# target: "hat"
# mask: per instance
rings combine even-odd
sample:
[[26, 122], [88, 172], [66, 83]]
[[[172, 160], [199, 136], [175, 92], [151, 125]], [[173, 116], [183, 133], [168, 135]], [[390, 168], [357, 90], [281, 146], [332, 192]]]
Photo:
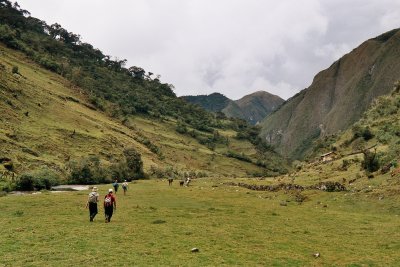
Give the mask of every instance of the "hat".
[[113, 192], [113, 189], [109, 189], [108, 192], [111, 193]]
[[97, 192], [98, 188], [97, 187], [93, 187], [92, 190], [92, 191]]

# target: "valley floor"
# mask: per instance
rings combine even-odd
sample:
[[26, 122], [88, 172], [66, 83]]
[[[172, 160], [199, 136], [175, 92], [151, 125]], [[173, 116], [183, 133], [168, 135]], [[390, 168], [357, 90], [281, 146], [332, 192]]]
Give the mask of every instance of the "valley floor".
[[[156, 180], [140, 181], [131, 184], [126, 197], [121, 192], [117, 193], [118, 208], [110, 224], [104, 223], [103, 208], [100, 209], [94, 223], [90, 223], [85, 205], [88, 191], [57, 193], [44, 192], [40, 194], [17, 196], [8, 195], [0, 198], [1, 213], [0, 266], [81, 266], [107, 264], [118, 266], [214, 266], [223, 265], [266, 266], [400, 266], [400, 220], [400, 205], [395, 195], [379, 199], [373, 195], [348, 192], [331, 193], [318, 191], [304, 191], [305, 201], [298, 203], [293, 192], [261, 192], [224, 184], [230, 181], [238, 182], [240, 180], [204, 179], [194, 179], [190, 187], [180, 187], [177, 180], [169, 187], [167, 181]], [[102, 197], [111, 185], [99, 185], [99, 192]], [[239, 179], [249, 185], [256, 180]], [[200, 252], [191, 252], [191, 248], [198, 248]], [[256, 181], [260, 183], [269, 181]]]

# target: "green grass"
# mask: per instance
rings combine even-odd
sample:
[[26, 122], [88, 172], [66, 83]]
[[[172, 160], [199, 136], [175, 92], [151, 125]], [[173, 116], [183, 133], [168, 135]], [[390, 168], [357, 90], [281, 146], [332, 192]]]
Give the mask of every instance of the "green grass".
[[[233, 139], [236, 134], [233, 130], [221, 131], [224, 136], [229, 136], [231, 142], [230, 147], [219, 145], [214, 152], [201, 144], [194, 138], [176, 133], [176, 121], [170, 119], [162, 121], [140, 116], [130, 116], [123, 126], [121, 118], [114, 118], [110, 114], [89, 108], [91, 105], [89, 100], [90, 96], [84, 93], [80, 88], [72, 86], [67, 80], [34, 64], [22, 54], [7, 48], [0, 44], [0, 64], [4, 65], [6, 70], [0, 77], [0, 137], [1, 149], [0, 156], [11, 158], [15, 165], [15, 172], [19, 174], [40, 168], [44, 165], [60, 173], [63, 178], [68, 175], [65, 167], [69, 161], [78, 161], [91, 155], [98, 156], [106, 165], [123, 159], [122, 153], [124, 148], [133, 147], [141, 154], [146, 172], [153, 166], [161, 168], [172, 166], [182, 172], [187, 171], [203, 172], [225, 176], [235, 175], [244, 177], [251, 173], [260, 173], [263, 169], [253, 164], [246, 163], [224, 156], [227, 150], [237, 150], [254, 157], [255, 151], [253, 145], [246, 141]], [[160, 150], [160, 154], [152, 153], [148, 147], [136, 140], [138, 136], [146, 138]], [[18, 67], [20, 75], [12, 75], [11, 70], [14, 65]], [[70, 136], [75, 130], [75, 136]]]
[[[101, 264], [151, 266], [212, 266], [223, 265], [264, 266], [393, 266], [400, 265], [399, 196], [388, 196], [379, 201], [374, 194], [342, 193], [329, 193], [313, 191], [305, 192], [309, 200], [300, 205], [294, 201], [290, 193], [280, 192], [259, 192], [223, 185], [226, 180], [196, 179], [191, 187], [179, 187], [176, 180], [171, 188], [166, 181], [141, 181], [131, 185], [127, 195], [117, 194], [117, 211], [110, 224], [104, 223], [102, 207], [93, 224], [89, 222], [88, 211], [84, 208], [87, 192], [44, 193], [36, 195], [8, 196], [0, 198], [1, 207], [0, 220], [2, 227], [0, 243], [0, 265], [25, 266], [56, 265], [63, 266]], [[103, 196], [109, 186], [100, 186], [100, 192]], [[198, 253], [190, 252], [193, 247], [200, 248]], [[312, 254], [318, 252], [322, 255], [315, 259]], [[287, 206], [279, 205], [286, 200]]]

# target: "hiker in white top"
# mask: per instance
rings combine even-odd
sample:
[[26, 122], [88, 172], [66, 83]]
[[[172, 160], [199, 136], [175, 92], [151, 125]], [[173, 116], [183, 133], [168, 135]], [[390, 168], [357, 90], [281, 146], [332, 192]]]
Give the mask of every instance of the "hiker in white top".
[[89, 193], [88, 200], [86, 206], [86, 208], [89, 208], [90, 222], [93, 222], [94, 218], [98, 212], [97, 202], [99, 201], [99, 195], [97, 192], [97, 187], [93, 187], [92, 192]]
[[122, 188], [124, 192], [124, 195], [126, 195], [126, 192], [128, 188], [128, 184], [126, 180], [124, 180], [124, 182], [122, 184]]

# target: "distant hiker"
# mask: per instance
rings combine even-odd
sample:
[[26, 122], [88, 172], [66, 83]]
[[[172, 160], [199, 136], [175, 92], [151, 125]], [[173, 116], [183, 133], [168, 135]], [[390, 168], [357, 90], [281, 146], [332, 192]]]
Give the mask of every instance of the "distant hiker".
[[173, 182], [173, 178], [168, 178], [169, 187], [170, 186], [171, 186]]
[[97, 191], [97, 187], [93, 187], [92, 192], [89, 193], [88, 200], [86, 206], [86, 208], [89, 208], [90, 222], [93, 222], [94, 218], [98, 212], [98, 208], [97, 203], [99, 200], [99, 195]]
[[126, 192], [128, 188], [128, 184], [126, 180], [124, 180], [124, 182], [122, 184], [122, 188], [124, 192], [124, 195], [126, 195]]
[[115, 194], [117, 193], [119, 186], [118, 182], [116, 179], [113, 184], [111, 185], [113, 185]]
[[112, 193], [113, 193], [113, 189], [109, 189], [107, 194], [104, 199], [104, 205], [105, 217], [105, 221], [106, 223], [110, 222], [111, 218], [113, 214], [114, 208], [116, 211], [116, 200]]
[[186, 187], [189, 186], [189, 185], [191, 181], [190, 177], [187, 177], [184, 184], [185, 184]]

